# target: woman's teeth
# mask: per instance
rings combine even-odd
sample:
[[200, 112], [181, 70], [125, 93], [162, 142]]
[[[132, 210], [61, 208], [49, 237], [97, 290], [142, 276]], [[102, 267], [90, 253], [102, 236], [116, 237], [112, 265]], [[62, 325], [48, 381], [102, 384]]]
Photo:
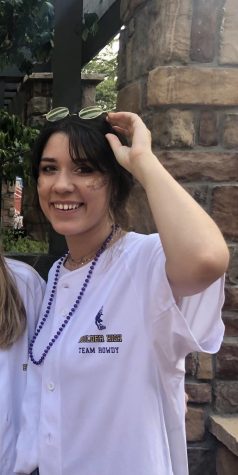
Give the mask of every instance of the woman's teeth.
[[56, 209], [65, 210], [73, 210], [79, 208], [80, 204], [67, 204], [55, 203], [54, 206]]

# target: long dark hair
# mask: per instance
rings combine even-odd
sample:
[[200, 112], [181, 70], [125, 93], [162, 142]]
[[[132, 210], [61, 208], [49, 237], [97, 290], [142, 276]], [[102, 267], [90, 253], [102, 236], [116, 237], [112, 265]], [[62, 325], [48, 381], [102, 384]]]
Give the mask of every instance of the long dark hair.
[[127, 224], [126, 205], [130, 192], [133, 186], [133, 179], [132, 175], [119, 165], [107, 140], [104, 134], [112, 133], [118, 136], [122, 144], [126, 144], [125, 138], [116, 133], [106, 120], [104, 114], [94, 119], [80, 119], [76, 114], [69, 115], [65, 118], [54, 122], [47, 122], [37, 139], [33, 152], [33, 176], [37, 181], [39, 173], [39, 167], [43, 151], [51, 135], [55, 133], [63, 133], [67, 135], [69, 139], [69, 150], [71, 158], [75, 162], [80, 161], [82, 164], [82, 159], [86, 159], [93, 169], [107, 175], [110, 179], [111, 190], [110, 205], [110, 211], [116, 221], [123, 225]]

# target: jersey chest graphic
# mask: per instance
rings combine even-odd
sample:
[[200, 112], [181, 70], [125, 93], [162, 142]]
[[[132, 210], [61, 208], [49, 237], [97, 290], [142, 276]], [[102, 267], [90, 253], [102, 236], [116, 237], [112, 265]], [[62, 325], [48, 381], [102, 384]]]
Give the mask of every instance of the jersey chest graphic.
[[[78, 352], [80, 354], [88, 354], [92, 355], [99, 354], [118, 354], [119, 352], [120, 346], [113, 345], [113, 343], [121, 344], [123, 340], [122, 334], [106, 334], [98, 333], [96, 334], [87, 334], [81, 336], [78, 342], [79, 343]], [[94, 319], [95, 327], [101, 332], [107, 328], [103, 320], [103, 305], [96, 315]]]

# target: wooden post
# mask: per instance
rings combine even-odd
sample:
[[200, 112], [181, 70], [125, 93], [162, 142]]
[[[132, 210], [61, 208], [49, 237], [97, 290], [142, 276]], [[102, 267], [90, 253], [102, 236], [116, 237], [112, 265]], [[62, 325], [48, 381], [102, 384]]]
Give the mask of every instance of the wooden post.
[[54, 42], [53, 65], [53, 107], [64, 106], [70, 107], [70, 111], [79, 110], [81, 103], [81, 59], [82, 55], [81, 48], [82, 41], [81, 37], [82, 25], [82, 16], [83, 0], [55, 0], [55, 29]]
[[[71, 112], [80, 110], [81, 102], [81, 61], [82, 53], [81, 49], [82, 37], [81, 33], [82, 29], [82, 18], [83, 0], [55, 0], [55, 28], [54, 41], [53, 64], [53, 107], [64, 106], [69, 108]], [[58, 234], [51, 228], [49, 234], [49, 254], [57, 256], [62, 255], [66, 249], [66, 245], [64, 237]]]

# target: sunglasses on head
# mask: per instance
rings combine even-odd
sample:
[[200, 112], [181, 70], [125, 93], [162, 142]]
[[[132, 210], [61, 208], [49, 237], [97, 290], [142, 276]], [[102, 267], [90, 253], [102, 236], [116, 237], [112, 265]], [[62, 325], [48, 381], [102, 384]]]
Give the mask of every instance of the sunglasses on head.
[[80, 110], [79, 112], [71, 114], [68, 108], [66, 107], [58, 107], [51, 110], [46, 114], [45, 115], [45, 119], [46, 117], [47, 121], [54, 122], [62, 119], [68, 116], [69, 115], [76, 115], [82, 119], [94, 119], [105, 113], [107, 114], [108, 112], [107, 110], [103, 110], [98, 106], [90, 106]]

